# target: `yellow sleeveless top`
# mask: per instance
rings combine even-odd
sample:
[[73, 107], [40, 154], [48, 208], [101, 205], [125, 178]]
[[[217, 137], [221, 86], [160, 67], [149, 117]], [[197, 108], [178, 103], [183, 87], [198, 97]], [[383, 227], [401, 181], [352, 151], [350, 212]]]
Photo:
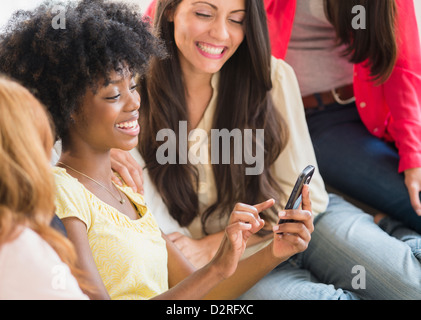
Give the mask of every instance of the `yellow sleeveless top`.
[[68, 174], [64, 168], [55, 167], [53, 170], [56, 184], [56, 214], [61, 218], [76, 217], [86, 224], [88, 237], [93, 256], [100, 275], [112, 299], [148, 299], [168, 290], [167, 249], [159, 228], [153, 216], [146, 206], [143, 197], [139, 194], [133, 192], [131, 188], [117, 186], [131, 201], [139, 213], [139, 219], [133, 220], [113, 207], [103, 202], [82, 185], [79, 181]]

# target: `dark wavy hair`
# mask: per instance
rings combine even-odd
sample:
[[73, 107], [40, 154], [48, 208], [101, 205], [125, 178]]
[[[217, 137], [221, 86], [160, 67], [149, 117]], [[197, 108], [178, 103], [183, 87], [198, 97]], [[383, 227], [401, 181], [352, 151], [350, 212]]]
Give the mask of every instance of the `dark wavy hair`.
[[[329, 20], [333, 25], [336, 32], [338, 45], [345, 45], [347, 49], [342, 53], [353, 63], [361, 63], [367, 61], [374, 81], [382, 83], [390, 77], [396, 62], [398, 53], [396, 37], [396, 24], [397, 8], [395, 0], [348, 0], [344, 1], [330, 0], [324, 0], [326, 14]], [[352, 12], [352, 8], [357, 5], [361, 5], [366, 9], [367, 29], [354, 29], [352, 26], [352, 21], [355, 15]]]
[[[213, 172], [217, 186], [217, 200], [206, 209], [202, 216], [202, 229], [206, 233], [206, 222], [210, 217], [218, 214], [222, 217], [227, 217], [236, 202], [256, 203], [272, 198], [279, 200], [283, 193], [270, 168], [286, 145], [288, 134], [286, 123], [274, 106], [270, 93], [272, 88], [271, 73], [271, 50], [263, 1], [259, 0], [246, 0], [245, 39], [234, 54], [221, 69], [218, 90], [218, 99], [212, 129], [237, 129], [252, 129], [255, 136], [256, 129], [264, 129], [264, 169], [261, 175], [245, 175], [247, 164], [235, 164], [232, 158], [229, 164], [212, 164]], [[187, 104], [178, 53], [174, 38], [174, 24], [168, 18], [181, 1], [177, 0], [159, 0], [156, 7], [155, 30], [165, 43], [168, 51], [168, 58], [153, 61], [150, 71], [140, 84], [142, 100], [140, 142], [138, 146], [152, 181], [160, 193], [172, 216], [183, 226], [188, 226], [198, 214], [199, 208], [198, 193], [198, 173], [193, 164], [168, 164], [162, 165], [157, 162], [156, 153], [162, 143], [156, 141], [156, 136], [160, 129], [170, 128], [178, 135], [178, 122], [188, 120]], [[275, 209], [262, 215], [269, 220], [276, 216]], [[231, 141], [231, 150], [234, 150], [233, 141]], [[178, 159], [183, 155], [178, 154]]]
[[[31, 91], [49, 110], [56, 126], [57, 138], [62, 138], [64, 147], [72, 114], [77, 110], [88, 88], [95, 90], [99, 81], [105, 79], [106, 85], [111, 71], [121, 71], [122, 65], [129, 68], [130, 72], [142, 75], [146, 70], [151, 57], [164, 55], [163, 45], [150, 32], [150, 23], [143, 18], [138, 6], [99, 0], [83, 0], [85, 1], [64, 3], [47, 1], [32, 11], [19, 11], [14, 14], [0, 38], [0, 71], [17, 80]], [[58, 12], [64, 12], [65, 29], [54, 28], [52, 22]], [[52, 11], [56, 5], [61, 5], [62, 11]]]

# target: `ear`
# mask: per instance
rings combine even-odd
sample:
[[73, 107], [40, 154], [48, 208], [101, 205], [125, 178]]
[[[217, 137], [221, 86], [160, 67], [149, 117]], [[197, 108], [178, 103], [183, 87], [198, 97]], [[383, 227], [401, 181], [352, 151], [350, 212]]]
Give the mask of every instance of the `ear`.
[[74, 125], [76, 122], [77, 117], [75, 112], [74, 112], [70, 115], [69, 122], [70, 120], [70, 125]]

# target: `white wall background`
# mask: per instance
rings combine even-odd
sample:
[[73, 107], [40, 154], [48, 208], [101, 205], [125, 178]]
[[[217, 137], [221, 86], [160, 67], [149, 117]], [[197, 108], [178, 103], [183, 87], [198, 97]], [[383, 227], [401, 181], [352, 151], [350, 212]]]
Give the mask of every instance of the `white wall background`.
[[420, 36], [421, 34], [421, 0], [414, 0], [415, 5], [416, 9], [416, 14], [418, 22], [418, 28]]
[[[0, 12], [0, 27], [1, 29], [10, 17], [13, 12], [19, 9], [30, 9], [36, 7], [43, 0], [17, 0], [9, 1], [2, 0]], [[416, 9], [416, 13], [418, 21], [418, 28], [421, 35], [421, 0], [413, 0], [415, 4]], [[152, 0], [119, 0], [122, 1], [126, 1], [133, 2], [137, 3], [140, 7], [142, 11], [145, 11], [151, 1]]]

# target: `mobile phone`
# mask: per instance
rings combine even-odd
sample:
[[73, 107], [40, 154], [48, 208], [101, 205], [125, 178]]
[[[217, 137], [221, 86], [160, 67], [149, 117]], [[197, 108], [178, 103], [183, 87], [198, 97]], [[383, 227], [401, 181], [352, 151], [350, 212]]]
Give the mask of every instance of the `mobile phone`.
[[[302, 198], [302, 189], [304, 184], [309, 184], [314, 173], [315, 169], [315, 167], [311, 165], [309, 165], [302, 171], [298, 177], [290, 196], [285, 207], [286, 211], [288, 209], [297, 209], [299, 206], [301, 202]], [[278, 223], [279, 224], [285, 223], [288, 222], [294, 222], [294, 220], [290, 220], [280, 219]]]

